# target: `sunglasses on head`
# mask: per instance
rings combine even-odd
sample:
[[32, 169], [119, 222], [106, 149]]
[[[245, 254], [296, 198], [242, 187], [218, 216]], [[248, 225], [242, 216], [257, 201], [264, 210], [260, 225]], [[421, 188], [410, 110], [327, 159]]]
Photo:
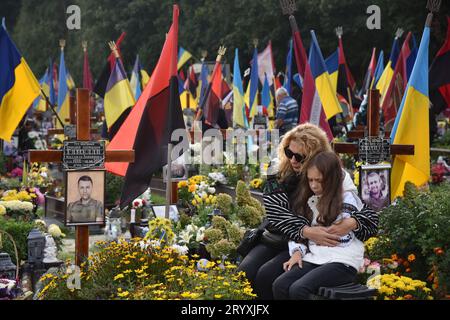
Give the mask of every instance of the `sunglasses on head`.
[[300, 163], [304, 161], [306, 157], [303, 155], [296, 153], [292, 152], [289, 148], [290, 147], [285, 147], [284, 149], [286, 157], [289, 159], [292, 159], [292, 157], [295, 157], [296, 161]]

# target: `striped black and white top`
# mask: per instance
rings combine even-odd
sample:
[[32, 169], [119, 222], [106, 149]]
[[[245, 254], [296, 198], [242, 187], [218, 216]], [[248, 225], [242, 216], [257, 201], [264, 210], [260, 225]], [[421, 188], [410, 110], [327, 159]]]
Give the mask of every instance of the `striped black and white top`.
[[[299, 242], [304, 239], [302, 236], [302, 231], [305, 226], [311, 226], [311, 222], [305, 217], [293, 213], [290, 207], [288, 194], [280, 183], [275, 183], [271, 180], [271, 187], [264, 189], [263, 199], [266, 211], [266, 216], [269, 223], [270, 227], [275, 229], [281, 232], [294, 241]], [[365, 241], [378, 233], [378, 223], [379, 219], [378, 214], [374, 211], [365, 205], [360, 211], [354, 209], [346, 211], [357, 221], [358, 228], [353, 231], [356, 238], [362, 241]]]

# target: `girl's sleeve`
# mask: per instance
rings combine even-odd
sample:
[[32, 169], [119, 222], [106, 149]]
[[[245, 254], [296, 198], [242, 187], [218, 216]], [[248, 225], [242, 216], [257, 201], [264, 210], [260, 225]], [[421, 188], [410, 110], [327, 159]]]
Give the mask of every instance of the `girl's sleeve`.
[[272, 182], [266, 184], [263, 196], [264, 205], [266, 210], [266, 216], [271, 226], [287, 236], [289, 239], [299, 242], [303, 239], [300, 235], [304, 227], [309, 225], [309, 221], [304, 217], [296, 215], [291, 211], [287, 194], [278, 182], [270, 181]]
[[356, 237], [363, 242], [367, 240], [371, 237], [376, 236], [378, 232], [378, 228], [379, 218], [378, 213], [373, 210], [366, 205], [365, 204], [361, 211], [356, 210], [351, 212], [351, 217], [356, 220], [358, 225], [357, 229], [353, 231]]
[[359, 211], [357, 209], [357, 204], [352, 196], [348, 192], [344, 193], [343, 208], [343, 213], [348, 214], [357, 221], [357, 229], [353, 231], [356, 237], [357, 238], [362, 241], [365, 241], [371, 237], [377, 235], [378, 231], [378, 226], [379, 218], [377, 213], [366, 205]]

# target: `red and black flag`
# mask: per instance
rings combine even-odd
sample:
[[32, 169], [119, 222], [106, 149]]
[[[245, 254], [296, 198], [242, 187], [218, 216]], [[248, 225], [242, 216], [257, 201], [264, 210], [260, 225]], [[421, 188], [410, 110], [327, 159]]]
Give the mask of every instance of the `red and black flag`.
[[429, 81], [430, 99], [432, 103], [432, 109], [436, 115], [450, 108], [450, 33], [450, 17], [447, 16], [447, 23], [448, 23], [446, 40], [441, 48], [436, 55], [429, 72]]
[[203, 105], [200, 106], [204, 119], [205, 123], [209, 126], [215, 126], [219, 119], [219, 112], [221, 108], [222, 89], [223, 85], [222, 78], [222, 67], [220, 61], [220, 54], [216, 60], [216, 61], [211, 80], [207, 90], [205, 99], [203, 101]]
[[106, 150], [135, 150], [135, 163], [106, 163], [107, 171], [126, 177], [121, 197], [120, 206], [122, 208], [129, 204], [147, 189], [154, 173], [167, 164], [167, 146], [171, 142], [171, 135], [175, 129], [185, 129], [178, 91], [177, 67], [178, 47], [178, 22], [179, 10], [178, 6], [174, 4], [173, 13], [173, 23], [168, 33], [158, 62], [148, 84], [128, 116], [108, 146]]
[[197, 92], [198, 80], [195, 73], [194, 68], [192, 65], [190, 69], [189, 75], [186, 80], [184, 86], [184, 87], [186, 91], [187, 89], [195, 100], [197, 96]]
[[338, 59], [339, 63], [338, 67], [338, 71], [337, 92], [339, 101], [347, 106], [349, 115], [353, 117], [353, 108], [356, 101], [355, 93], [354, 92], [356, 85], [355, 81], [349, 68], [345, 57], [342, 38], [339, 34], [338, 39], [339, 44], [338, 51]]
[[[116, 57], [115, 59], [114, 53], [111, 53], [108, 58], [106, 63], [97, 81], [93, 90], [96, 94], [103, 98], [104, 98], [109, 79], [116, 62]], [[127, 33], [123, 32], [122, 33], [119, 37], [115, 43], [121, 59], [120, 45], [124, 38], [126, 34]]]

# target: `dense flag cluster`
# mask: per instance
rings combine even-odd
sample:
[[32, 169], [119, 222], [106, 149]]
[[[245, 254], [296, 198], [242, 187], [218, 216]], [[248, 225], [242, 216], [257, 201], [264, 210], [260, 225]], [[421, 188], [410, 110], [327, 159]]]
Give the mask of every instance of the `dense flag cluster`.
[[[336, 121], [342, 123], [346, 130], [359, 106], [370, 90], [379, 89], [383, 124], [386, 131], [391, 131], [391, 142], [397, 144], [415, 144], [415, 156], [396, 155], [392, 177], [392, 197], [402, 195], [404, 181], [412, 181], [418, 185], [425, 183], [429, 176], [429, 144], [428, 111], [430, 107], [435, 114], [450, 112], [450, 18], [445, 42], [437, 54], [428, 72], [429, 25], [425, 29], [418, 48], [413, 34], [399, 29], [395, 34], [388, 60], [384, 61], [384, 51], [372, 48], [370, 61], [359, 91], [345, 55], [341, 28], [337, 28], [338, 46], [325, 61], [314, 31], [310, 32], [311, 40], [308, 56], [294, 16], [289, 17], [293, 37], [289, 40], [285, 66], [281, 73], [276, 71], [271, 40], [260, 53], [256, 44], [249, 65], [242, 77], [239, 60], [239, 51], [236, 47], [231, 82], [229, 67], [218, 59], [215, 63], [202, 60], [201, 65], [192, 63], [197, 59], [186, 49], [178, 45], [178, 7], [174, 6], [173, 21], [158, 62], [150, 77], [143, 67], [137, 54], [129, 81], [119, 49], [127, 33], [122, 33], [116, 41], [116, 52], [111, 53], [95, 84], [89, 64], [87, 44], [83, 44], [84, 53], [82, 86], [97, 95], [103, 103], [104, 119], [104, 137], [111, 141], [107, 150], [135, 149], [136, 163], [114, 163], [106, 165], [109, 171], [126, 177], [120, 206], [125, 206], [148, 187], [153, 174], [167, 162], [165, 152], [172, 130], [185, 127], [183, 116], [197, 113], [197, 119], [203, 121], [204, 128], [252, 128], [259, 112], [268, 117], [269, 129], [272, 129], [276, 110], [274, 95], [277, 88], [284, 87], [300, 106], [299, 123], [309, 122], [321, 127], [332, 142]], [[8, 141], [28, 110], [42, 112], [47, 111], [49, 103], [56, 106], [56, 111], [60, 119], [67, 124], [73, 115], [70, 111], [70, 93], [76, 86], [66, 65], [64, 48], [62, 44], [58, 64], [51, 61], [44, 74], [38, 82], [8, 35], [3, 25], [0, 29], [0, 103], [0, 138]], [[94, 101], [91, 95], [91, 108]]]

